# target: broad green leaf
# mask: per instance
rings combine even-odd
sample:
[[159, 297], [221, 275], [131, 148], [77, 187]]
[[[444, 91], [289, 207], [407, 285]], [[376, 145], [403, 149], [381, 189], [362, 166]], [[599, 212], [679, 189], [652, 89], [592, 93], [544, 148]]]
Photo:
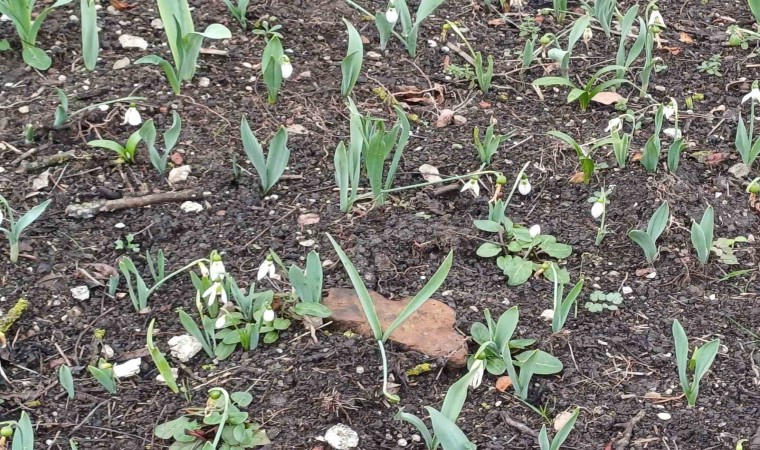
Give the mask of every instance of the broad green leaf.
[[709, 258], [709, 249], [704, 231], [696, 222], [693, 222], [691, 228], [691, 241], [697, 253], [698, 258], [701, 263], [705, 264]]
[[657, 247], [654, 241], [650, 237], [647, 233], [641, 230], [631, 230], [628, 234], [629, 238], [639, 245], [644, 252], [646, 261], [651, 264], [657, 256]]
[[60, 385], [66, 390], [69, 399], [73, 399], [75, 395], [74, 383], [72, 375], [71, 369], [68, 365], [62, 364], [58, 371], [58, 377]]
[[480, 230], [488, 232], [497, 233], [504, 231], [503, 227], [497, 222], [490, 220], [474, 220], [474, 226]]
[[166, 422], [157, 426], [154, 431], [155, 436], [161, 439], [165, 439], [166, 440], [171, 439], [179, 433], [184, 434], [184, 430], [191, 426], [192, 422], [185, 416], [180, 416], [179, 418]]
[[241, 123], [240, 127], [242, 140], [245, 153], [249, 160], [253, 165], [260, 178], [262, 186], [266, 186], [269, 185], [267, 165], [261, 145], [253, 133], [245, 116], [241, 117]]
[[441, 447], [445, 450], [472, 450], [477, 449], [475, 445], [469, 441], [467, 437], [457, 425], [443, 414], [434, 408], [427, 406], [426, 408], [431, 418], [432, 425], [436, 439], [440, 441]]
[[363, 61], [363, 55], [364, 51], [361, 36], [354, 26], [349, 21], [344, 18], [343, 20], [347, 28], [348, 40], [348, 46], [346, 56], [341, 63], [342, 79], [341, 92], [343, 96], [348, 96], [353, 89], [360, 74]]
[[23, 215], [18, 220], [11, 228], [11, 233], [15, 235], [15, 237], [19, 237], [25, 229], [37, 220], [45, 211], [51, 202], [51, 200], [46, 200], [32, 208]]
[[223, 39], [228, 39], [232, 37], [230, 30], [226, 26], [216, 23], [215, 24], [211, 24], [202, 32], [195, 32], [196, 35], [199, 35], [205, 38], [218, 40]]
[[647, 228], [647, 233], [654, 244], [667, 226], [670, 216], [670, 210], [668, 202], [663, 202], [661, 206], [657, 209], [650, 219]]
[[51, 58], [41, 48], [28, 45], [25, 45], [22, 51], [22, 56], [25, 63], [34, 68], [42, 71], [49, 69], [52, 63]]
[[153, 333], [155, 321], [155, 317], [149, 324], [146, 334], [146, 339], [147, 341], [146, 346], [159, 372], [163, 377], [166, 384], [175, 394], [180, 392], [176, 382], [176, 380], [169, 364], [165, 357], [153, 343]]
[[501, 245], [491, 242], [487, 242], [480, 245], [476, 252], [477, 255], [484, 258], [493, 257], [499, 255], [502, 251]]
[[266, 164], [267, 176], [267, 186], [263, 189], [266, 194], [277, 182], [284, 172], [290, 157], [290, 151], [287, 146], [287, 140], [288, 136], [286, 128], [281, 126], [275, 136], [271, 141], [269, 145]]
[[235, 403], [238, 407], [244, 408], [248, 406], [253, 400], [253, 396], [248, 392], [240, 391], [242, 392], [235, 392], [230, 395], [231, 401]]
[[487, 326], [480, 322], [476, 322], [471, 325], [470, 333], [474, 341], [479, 344], [482, 344], [491, 340], [491, 336], [489, 330]]
[[519, 367], [524, 366], [526, 362], [533, 356], [534, 356], [532, 363], [532, 370], [534, 374], [543, 375], [551, 375], [561, 372], [563, 368], [563, 364], [559, 359], [548, 353], [541, 350], [533, 350], [524, 352], [518, 354], [515, 358], [514, 364]]
[[424, 440], [427, 448], [431, 448], [433, 441], [433, 439], [428, 428], [420, 418], [415, 415], [410, 413], [406, 413], [401, 410], [394, 416], [394, 420], [399, 420], [410, 423], [417, 429]]
[[689, 348], [688, 339], [682, 326], [678, 320], [674, 320], [672, 327], [672, 332], [674, 340], [675, 351], [680, 384], [684, 391], [689, 391], [689, 385], [687, 375], [688, 358]]
[[299, 303], [295, 305], [293, 309], [296, 314], [303, 316], [309, 316], [322, 318], [326, 318], [330, 317], [332, 313], [330, 309], [322, 303], [311, 302], [309, 303]]

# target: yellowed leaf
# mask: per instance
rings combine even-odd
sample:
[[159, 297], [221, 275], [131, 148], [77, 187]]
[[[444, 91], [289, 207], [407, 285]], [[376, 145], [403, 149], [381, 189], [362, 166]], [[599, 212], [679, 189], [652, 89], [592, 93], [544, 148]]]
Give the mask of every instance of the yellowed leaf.
[[495, 385], [496, 390], [500, 392], [504, 392], [512, 386], [512, 381], [510, 377], [508, 376], [502, 376], [497, 379]]
[[679, 36], [679, 41], [683, 43], [690, 44], [694, 42], [693, 38], [688, 34], [684, 32], [681, 32]]

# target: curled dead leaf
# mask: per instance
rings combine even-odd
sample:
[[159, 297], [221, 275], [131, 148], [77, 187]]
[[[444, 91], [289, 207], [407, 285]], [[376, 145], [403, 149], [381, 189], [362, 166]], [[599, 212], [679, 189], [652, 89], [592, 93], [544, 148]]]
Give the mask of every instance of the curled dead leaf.
[[641, 160], [643, 156], [643, 152], [635, 152], [631, 157], [631, 161], [636, 162], [637, 162]]
[[504, 26], [506, 23], [504, 19], [502, 18], [494, 18], [496, 19], [492, 19], [487, 22], [489, 26]]
[[683, 43], [690, 44], [694, 42], [693, 38], [688, 34], [684, 32], [680, 32], [679, 39], [679, 41]]
[[615, 92], [604, 91], [596, 94], [591, 100], [598, 103], [605, 105], [611, 105], [616, 103], [624, 99], [621, 95]]
[[423, 89], [413, 86], [400, 86], [399, 91], [392, 93], [393, 96], [397, 101], [407, 103], [422, 104], [431, 106], [436, 105], [442, 105], [444, 101], [445, 89], [441, 84], [435, 83], [432, 88]]
[[299, 216], [297, 220], [298, 225], [303, 229], [303, 227], [316, 224], [320, 222], [320, 216], [315, 213], [306, 213]]
[[438, 118], [434, 124], [436, 128], [441, 128], [447, 126], [453, 120], [454, 116], [454, 111], [450, 109], [443, 109], [440, 113]]
[[508, 376], [500, 376], [496, 381], [495, 385], [495, 389], [499, 391], [500, 392], [504, 392], [511, 387], [513, 383], [512, 382], [511, 378]]
[[584, 183], [584, 178], [585, 180], [584, 173], [582, 172], [578, 172], [576, 173], [570, 177], [569, 182], [573, 184], [579, 184]]

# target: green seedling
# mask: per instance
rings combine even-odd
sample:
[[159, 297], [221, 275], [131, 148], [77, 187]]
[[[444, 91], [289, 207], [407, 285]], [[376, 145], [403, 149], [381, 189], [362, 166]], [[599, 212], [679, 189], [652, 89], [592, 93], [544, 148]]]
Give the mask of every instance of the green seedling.
[[[19, 254], [19, 245], [21, 236], [25, 230], [37, 220], [45, 211], [52, 200], [47, 200], [37, 205], [16, 220], [13, 210], [7, 200], [0, 194], [0, 231], [5, 235], [8, 240], [10, 249], [10, 261], [14, 264], [18, 262]], [[7, 226], [3, 227], [5, 221], [9, 222]]]
[[[694, 349], [691, 358], [689, 358], [689, 343], [685, 332], [679, 321], [675, 320], [672, 327], [680, 383], [689, 405], [693, 407], [696, 403], [700, 388], [700, 382], [712, 365], [720, 347], [720, 340], [716, 339]], [[689, 382], [688, 372], [692, 372], [692, 382]]]
[[603, 291], [598, 290], [591, 293], [589, 301], [584, 304], [584, 308], [593, 313], [601, 312], [606, 309], [612, 311], [616, 311], [623, 302], [623, 298], [621, 294], [617, 292], [604, 293]]
[[278, 182], [284, 172], [289, 160], [290, 155], [290, 151], [287, 146], [287, 142], [288, 134], [286, 129], [281, 126], [276, 134], [269, 144], [268, 153], [265, 158], [262, 147], [251, 129], [245, 116], [241, 120], [241, 135], [245, 153], [249, 160], [253, 165], [260, 179], [262, 191], [265, 195]]
[[702, 265], [706, 264], [709, 259], [711, 249], [713, 245], [714, 225], [714, 211], [711, 205], [704, 212], [700, 222], [693, 221], [691, 228], [691, 241], [697, 253], [698, 259]]
[[628, 234], [629, 238], [638, 244], [644, 252], [646, 260], [650, 264], [654, 261], [658, 254], [658, 248], [656, 242], [659, 237], [666, 228], [668, 224], [670, 216], [670, 210], [668, 202], [664, 202], [655, 212], [649, 220], [646, 231], [640, 230], [631, 230]]

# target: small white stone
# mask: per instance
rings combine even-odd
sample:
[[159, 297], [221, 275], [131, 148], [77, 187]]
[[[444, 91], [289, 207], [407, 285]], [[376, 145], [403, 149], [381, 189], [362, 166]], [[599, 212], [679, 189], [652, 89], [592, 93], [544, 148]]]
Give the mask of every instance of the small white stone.
[[363, 366], [357, 366], [356, 369], [356, 373], [358, 374], [362, 374], [366, 371], [365, 370]]
[[540, 317], [544, 320], [548, 322], [552, 321], [554, 316], [554, 310], [550, 309], [546, 309], [541, 313]]
[[419, 435], [415, 434], [411, 436], [411, 440], [414, 442], [419, 442], [421, 441], [421, 437]]
[[[164, 375], [158, 374], [156, 377], [156, 381], [163, 383], [166, 383], [166, 381], [163, 376]], [[171, 367], [171, 372], [174, 378], [176, 379], [178, 375], [178, 368]]]
[[174, 336], [168, 342], [170, 349], [171, 356], [175, 357], [180, 361], [184, 363], [188, 362], [195, 355], [203, 349], [202, 345], [199, 341], [189, 334]]
[[382, 56], [381, 54], [373, 51], [370, 51], [366, 53], [366, 56], [370, 59], [379, 60]]
[[97, 108], [101, 111], [104, 112], [109, 110], [110, 106], [111, 105], [101, 105]]
[[30, 107], [25, 105], [18, 108], [19, 113], [24, 114], [26, 114], [30, 112]]
[[622, 289], [622, 293], [625, 295], [628, 295], [632, 293], [633, 292], [632, 288], [628, 286], [624, 286]]
[[70, 289], [71, 294], [74, 299], [82, 301], [90, 299], [90, 293], [89, 288], [85, 285], [81, 285], [83, 286], [78, 286]]
[[299, 245], [306, 247], [310, 247], [314, 246], [315, 242], [313, 239], [309, 239], [307, 240], [301, 241], [300, 240]]
[[73, 14], [71, 16], [70, 14], [69, 20], [74, 23], [79, 22], [79, 17]]
[[65, 75], [59, 75], [58, 77], [58, 81], [61, 82], [65, 82], [67, 80], [67, 76]]
[[128, 67], [131, 63], [130, 59], [131, 58], [125, 57], [116, 61], [113, 65], [113, 70], [117, 70], [122, 69]]
[[437, 42], [433, 40], [428, 40], [428, 44], [430, 48], [434, 48], [437, 47]]
[[163, 23], [161, 19], [160, 18], [156, 18], [151, 21], [151, 27], [153, 27], [155, 29], [163, 29]]
[[120, 222], [114, 225], [114, 227], [118, 229], [123, 229], [127, 226], [123, 223]]
[[672, 418], [671, 414], [664, 412], [662, 412], [657, 414], [658, 418], [664, 421], [670, 420]]
[[187, 165], [176, 167], [171, 170], [168, 176], [169, 183], [176, 183], [185, 181], [188, 177], [191, 172], [191, 166]]
[[126, 49], [131, 48], [137, 48], [145, 51], [148, 47], [148, 42], [144, 39], [142, 37], [124, 34], [119, 37], [119, 41], [122, 47]]
[[191, 213], [195, 213], [200, 212], [204, 209], [202, 205], [196, 202], [190, 201], [184, 201], [180, 206], [180, 207], [184, 212]]
[[210, 79], [206, 77], [201, 77], [198, 84], [200, 86], [198, 87], [204, 88], [208, 87], [210, 84]]
[[136, 358], [127, 361], [123, 363], [114, 365], [113, 370], [114, 375], [117, 379], [131, 377], [136, 375], [140, 373], [141, 358]]
[[449, 53], [450, 51], [449, 47], [447, 46], [442, 46], [440, 50], [441, 50], [441, 52], [445, 53]]
[[554, 420], [553, 425], [554, 430], [558, 432], [572, 418], [573, 414], [568, 411], [563, 411], [555, 416]]
[[359, 443], [358, 434], [351, 428], [343, 424], [337, 424], [328, 429], [324, 436], [325, 441], [333, 448], [337, 450], [344, 450], [357, 447]]
[[408, 444], [407, 440], [403, 438], [402, 438], [397, 441], [397, 445], [400, 447], [406, 447]]

